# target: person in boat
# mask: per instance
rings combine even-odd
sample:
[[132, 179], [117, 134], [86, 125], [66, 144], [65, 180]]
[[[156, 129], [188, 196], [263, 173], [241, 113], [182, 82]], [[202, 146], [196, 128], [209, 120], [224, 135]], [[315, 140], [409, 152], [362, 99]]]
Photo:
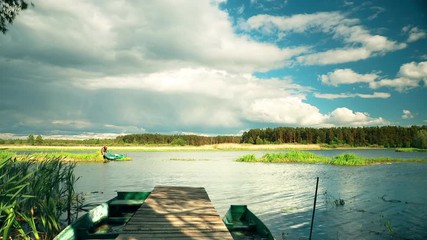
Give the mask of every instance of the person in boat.
[[103, 146], [101, 149], [101, 153], [105, 160], [106, 157], [106, 154], [108, 150], [106, 146]]

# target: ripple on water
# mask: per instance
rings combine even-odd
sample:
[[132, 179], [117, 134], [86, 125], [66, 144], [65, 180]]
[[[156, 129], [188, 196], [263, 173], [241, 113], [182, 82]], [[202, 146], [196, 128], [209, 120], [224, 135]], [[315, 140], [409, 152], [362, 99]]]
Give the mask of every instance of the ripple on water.
[[[87, 199], [103, 201], [110, 198], [118, 190], [147, 191], [160, 184], [196, 186], [205, 187], [215, 207], [222, 216], [231, 204], [245, 204], [263, 220], [277, 239], [281, 239], [283, 234], [288, 239], [307, 239], [309, 235], [316, 177], [320, 177], [316, 213], [313, 230], [313, 239], [405, 239], [427, 239], [427, 175], [427, 164], [408, 163], [362, 167], [344, 167], [314, 164], [286, 164], [240, 163], [233, 161], [246, 153], [230, 152], [169, 153], [129, 153], [133, 161], [126, 163], [92, 164], [78, 165], [75, 175], [83, 177], [77, 183], [76, 190], [86, 192], [97, 191], [104, 192]], [[209, 161], [171, 161], [170, 158], [193, 159], [209, 159]], [[374, 151], [374, 155], [392, 155], [394, 151]], [[335, 206], [334, 201], [341, 198], [346, 203], [342, 206]], [[338, 155], [329, 150], [326, 155]], [[357, 151], [368, 156], [372, 153]], [[256, 155], [264, 154], [256, 151]]]

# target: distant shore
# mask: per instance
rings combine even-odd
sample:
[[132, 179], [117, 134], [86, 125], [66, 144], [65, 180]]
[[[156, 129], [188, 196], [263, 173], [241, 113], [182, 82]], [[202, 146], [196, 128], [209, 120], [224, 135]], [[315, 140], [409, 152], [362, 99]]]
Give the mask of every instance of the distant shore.
[[[129, 146], [110, 146], [107, 148], [111, 151], [154, 151], [152, 152], [161, 151], [240, 151], [273, 150], [317, 150], [326, 149], [317, 144], [267, 144], [263, 145], [241, 144], [225, 143], [223, 144], [217, 144], [197, 146], [183, 146], [161, 145], [151, 145]], [[27, 150], [47, 150], [52, 151], [59, 150], [57, 151], [66, 150], [98, 150], [103, 146], [45, 146], [23, 145], [0, 145], [0, 149], [16, 150], [20, 151]]]
[[[217, 144], [197, 146], [185, 145], [186, 146], [170, 145], [133, 145], [123, 146], [117, 145], [107, 146], [109, 151], [118, 152], [116, 151], [135, 152], [156, 152], [179, 151], [267, 151], [290, 150], [323, 150], [346, 149], [385, 149], [381, 146], [360, 147], [344, 146], [330, 146], [322, 144], [264, 144], [260, 145], [231, 143], [223, 143], [221, 144]], [[89, 145], [52, 146], [42, 145], [8, 145], [0, 145], [0, 150], [25, 151], [88, 151], [92, 150], [97, 151], [101, 149], [102, 145], [97, 146]], [[402, 151], [406, 150], [404, 147]]]

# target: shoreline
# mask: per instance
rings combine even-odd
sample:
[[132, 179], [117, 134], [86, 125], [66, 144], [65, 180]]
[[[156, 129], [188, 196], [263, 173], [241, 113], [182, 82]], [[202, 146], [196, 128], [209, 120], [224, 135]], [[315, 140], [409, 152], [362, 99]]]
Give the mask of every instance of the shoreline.
[[[319, 144], [268, 144], [258, 145], [246, 144], [224, 143], [222, 144], [217, 144], [197, 146], [182, 146], [160, 145], [150, 145], [128, 146], [108, 146], [108, 151], [127, 151], [136, 152], [141, 151], [154, 152], [177, 151], [266, 151], [289, 150], [325, 150], [348, 149], [385, 149], [381, 147], [325, 147]], [[89, 150], [100, 151], [102, 146], [45, 146], [23, 145], [0, 145], [0, 150], [8, 150], [29, 151], [33, 150], [37, 151], [41, 150], [52, 151], [65, 151], [69, 150], [73, 151], [87, 151]]]

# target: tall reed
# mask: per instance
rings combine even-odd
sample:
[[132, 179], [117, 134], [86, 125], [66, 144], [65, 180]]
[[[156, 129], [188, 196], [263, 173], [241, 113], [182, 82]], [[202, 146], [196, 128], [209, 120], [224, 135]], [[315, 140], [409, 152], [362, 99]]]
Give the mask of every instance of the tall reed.
[[28, 160], [23, 162], [10, 158], [5, 159], [0, 159], [0, 229], [3, 239], [52, 239], [55, 235], [61, 231], [61, 223], [65, 220], [60, 217], [66, 215], [66, 220], [68, 224], [77, 217], [77, 210], [79, 202], [79, 197], [74, 190], [74, 185], [77, 180], [74, 176], [73, 172], [75, 167], [75, 163], [64, 163], [59, 159], [50, 159], [40, 162], [36, 162]]

